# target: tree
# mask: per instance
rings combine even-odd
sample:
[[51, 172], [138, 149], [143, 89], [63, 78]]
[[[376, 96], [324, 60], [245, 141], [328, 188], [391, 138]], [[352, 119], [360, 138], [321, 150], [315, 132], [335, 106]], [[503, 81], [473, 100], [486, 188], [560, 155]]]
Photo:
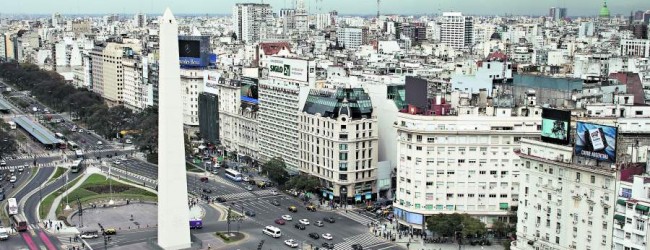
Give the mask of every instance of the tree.
[[467, 214], [461, 214], [455, 213], [453, 214], [439, 214], [431, 216], [426, 220], [428, 229], [445, 237], [456, 236], [456, 232], [460, 232], [465, 236], [476, 237], [485, 234], [486, 231], [485, 224], [479, 220]]
[[235, 41], [236, 41], [238, 37], [237, 36], [237, 35], [234, 31], [231, 35], [232, 40]]
[[262, 165], [262, 170], [267, 173], [269, 179], [275, 182], [279, 185], [283, 185], [287, 182], [288, 178], [288, 173], [286, 170], [286, 165], [283, 159], [278, 157], [274, 157]]
[[505, 237], [508, 232], [509, 226], [505, 223], [499, 220], [498, 220], [494, 222], [493, 221], [492, 228], [495, 233], [495, 236], [498, 237]]

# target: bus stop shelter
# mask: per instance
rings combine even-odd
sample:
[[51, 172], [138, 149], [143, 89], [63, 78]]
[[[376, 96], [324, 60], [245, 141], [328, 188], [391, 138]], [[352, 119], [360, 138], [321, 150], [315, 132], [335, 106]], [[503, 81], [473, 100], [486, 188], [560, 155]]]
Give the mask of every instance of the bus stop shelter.
[[41, 125], [35, 122], [26, 116], [18, 116], [11, 119], [15, 122], [15, 123], [29, 133], [31, 136], [44, 145], [48, 147], [53, 147], [60, 143], [59, 139], [56, 138], [54, 134], [47, 129]]

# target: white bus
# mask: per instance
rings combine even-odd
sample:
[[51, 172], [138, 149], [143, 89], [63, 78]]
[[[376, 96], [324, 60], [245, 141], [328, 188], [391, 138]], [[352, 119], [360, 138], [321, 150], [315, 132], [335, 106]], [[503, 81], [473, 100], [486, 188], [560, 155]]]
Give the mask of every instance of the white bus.
[[75, 149], [75, 154], [77, 158], [83, 158], [83, 151], [81, 149], [77, 149], [76, 151]]
[[78, 149], [78, 145], [75, 142], [71, 141], [66, 142], [68, 143], [68, 148], [71, 150], [76, 150]]
[[232, 169], [226, 169], [225, 172], [226, 177], [227, 177], [234, 181], [242, 181], [242, 176], [239, 172]]
[[74, 160], [71, 166], [70, 167], [71, 172], [74, 173], [78, 173], [82, 168], [82, 159], [77, 159], [79, 160]]
[[8, 201], [8, 209], [9, 215], [14, 215], [18, 214], [18, 204], [16, 198], [9, 198]]
[[281, 230], [277, 227], [269, 225], [270, 226], [266, 226], [263, 230], [263, 233], [270, 236], [274, 238], [278, 238], [281, 237]]

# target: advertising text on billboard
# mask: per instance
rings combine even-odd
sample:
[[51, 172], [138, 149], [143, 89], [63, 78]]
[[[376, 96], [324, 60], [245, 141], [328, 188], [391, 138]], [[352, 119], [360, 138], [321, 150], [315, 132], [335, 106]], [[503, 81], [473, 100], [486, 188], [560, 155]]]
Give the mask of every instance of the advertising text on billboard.
[[576, 155], [595, 159], [599, 161], [616, 162], [616, 151], [617, 127], [581, 122], [578, 122], [576, 126], [576, 138], [575, 151]]

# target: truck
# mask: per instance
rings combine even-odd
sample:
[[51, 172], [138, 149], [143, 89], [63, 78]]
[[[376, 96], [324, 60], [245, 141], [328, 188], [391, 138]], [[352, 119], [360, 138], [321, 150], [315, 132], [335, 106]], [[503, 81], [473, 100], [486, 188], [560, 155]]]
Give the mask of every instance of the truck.
[[2, 227], [0, 227], [0, 240], [8, 240], [9, 236], [8, 231], [6, 228]]
[[189, 223], [190, 229], [201, 229], [202, 227], [202, 219], [194, 218], [196, 219], [190, 219]]

